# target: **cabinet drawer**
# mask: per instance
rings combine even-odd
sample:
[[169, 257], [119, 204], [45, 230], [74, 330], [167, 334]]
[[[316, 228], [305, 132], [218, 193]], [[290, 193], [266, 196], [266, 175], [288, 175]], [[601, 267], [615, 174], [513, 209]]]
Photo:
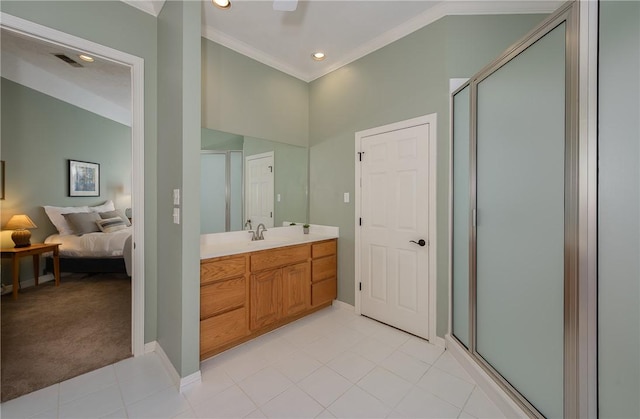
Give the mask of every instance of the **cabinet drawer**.
[[238, 309], [200, 321], [200, 355], [202, 356], [217, 348], [247, 335], [248, 331], [247, 323], [246, 308], [243, 307]]
[[329, 302], [333, 300], [337, 297], [337, 282], [335, 277], [333, 278], [318, 282], [312, 284], [311, 300], [312, 307], [313, 307]]
[[337, 245], [336, 240], [332, 240], [324, 242], [312, 244], [312, 257], [317, 258], [335, 254], [337, 253]]
[[244, 277], [240, 277], [232, 279], [214, 282], [202, 286], [200, 294], [201, 319], [205, 319], [218, 313], [245, 305], [246, 299], [246, 282]]
[[318, 259], [314, 259], [312, 262], [312, 281], [315, 282], [330, 278], [336, 276], [337, 262], [336, 254], [329, 256]]
[[262, 251], [251, 255], [251, 272], [273, 268], [305, 261], [309, 258], [310, 250], [310, 245], [302, 245], [300, 246], [296, 246]]
[[246, 270], [246, 256], [242, 255], [243, 256], [237, 256], [205, 260], [201, 262], [201, 284], [203, 284], [219, 280], [227, 279], [239, 276], [244, 275]]

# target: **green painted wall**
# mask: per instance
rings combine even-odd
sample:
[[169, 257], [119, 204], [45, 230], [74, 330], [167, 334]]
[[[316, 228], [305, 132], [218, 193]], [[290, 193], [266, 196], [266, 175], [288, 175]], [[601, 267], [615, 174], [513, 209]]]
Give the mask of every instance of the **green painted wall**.
[[307, 146], [309, 135], [309, 93], [307, 83], [279, 71], [204, 38], [202, 38], [202, 127], [296, 145]]
[[[5, 183], [6, 197], [2, 204], [1, 225], [5, 224], [12, 215], [20, 213], [27, 214], [39, 228], [31, 230], [33, 243], [43, 242], [47, 236], [58, 233], [43, 210], [43, 205], [65, 206], [98, 205], [109, 199], [113, 200], [117, 207], [124, 209], [130, 206], [130, 198], [123, 197], [125, 186], [130, 192], [131, 172], [131, 128], [3, 78], [1, 87], [2, 115], [1, 157], [6, 166]], [[68, 159], [100, 163], [100, 197], [68, 197]], [[20, 271], [22, 280], [33, 279], [32, 261], [25, 257]], [[9, 264], [7, 260], [3, 260], [3, 281], [11, 284]], [[14, 247], [10, 237], [11, 232], [7, 231], [2, 233], [2, 247]]]
[[144, 110], [145, 187], [145, 343], [156, 340], [157, 299], [157, 211], [156, 207], [157, 197], [156, 176], [158, 168], [157, 160], [157, 18], [118, 1], [11, 1], [3, 0], [0, 4], [0, 10], [6, 13], [143, 58], [145, 62], [144, 72], [145, 82]]
[[436, 112], [438, 116], [437, 167], [437, 276], [437, 336], [445, 336], [448, 324], [448, 305], [449, 129], [449, 79], [470, 76], [490, 62], [543, 19], [543, 15], [523, 15], [519, 16], [452, 16], [444, 18], [315, 81], [310, 84], [310, 222], [340, 226], [338, 265], [338, 300], [353, 304], [355, 299], [354, 278], [354, 199], [348, 204], [343, 203], [343, 193], [348, 192], [354, 197], [355, 171], [355, 132]]
[[201, 79], [201, 49], [199, 43], [201, 36], [201, 3], [185, 0], [183, 8], [183, 62], [183, 83], [182, 106], [183, 117], [182, 190], [183, 207], [182, 218], [191, 222], [183, 222], [182, 271], [182, 298], [183, 310], [182, 323], [183, 331], [182, 342], [183, 350], [181, 368], [177, 371], [184, 377], [200, 370], [200, 354], [199, 350], [200, 334], [200, 193], [200, 178], [201, 112], [201, 84], [193, 81]]
[[244, 136], [233, 134], [205, 128], [201, 128], [201, 150], [216, 150], [220, 151], [225, 150], [243, 150]]
[[[188, 1], [170, 1], [165, 4], [158, 18], [158, 167], [162, 168], [158, 173], [158, 239], [162, 244], [158, 249], [158, 309], [158, 325], [157, 340], [182, 378], [199, 370], [199, 282], [200, 158], [201, 136], [200, 107], [200, 85], [191, 81], [200, 79], [200, 3]], [[173, 189], [181, 189], [181, 205], [174, 206], [172, 196]], [[174, 224], [172, 214], [175, 207], [180, 209], [180, 224]]]
[[599, 74], [599, 193], [598, 306], [598, 321], [599, 415], [603, 418], [640, 418], [640, 309], [640, 266], [637, 259], [640, 249], [640, 106], [640, 1], [605, 1], [600, 3]]

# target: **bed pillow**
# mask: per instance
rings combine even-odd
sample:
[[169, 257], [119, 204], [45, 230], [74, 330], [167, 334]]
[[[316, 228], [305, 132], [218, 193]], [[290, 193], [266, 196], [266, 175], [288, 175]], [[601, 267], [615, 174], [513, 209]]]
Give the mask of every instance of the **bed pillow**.
[[100, 212], [99, 214], [100, 218], [104, 219], [120, 217], [125, 223], [127, 227], [132, 225], [131, 224], [131, 223], [122, 210], [112, 210], [114, 211]]
[[113, 211], [116, 209], [112, 200], [107, 200], [104, 204], [96, 206], [89, 207], [89, 210], [95, 212], [99, 213], [102, 212]]
[[123, 220], [119, 217], [115, 217], [113, 218], [101, 219], [95, 222], [102, 232], [109, 233], [124, 229], [127, 227]]
[[73, 233], [79, 236], [88, 233], [97, 232], [101, 231], [100, 230], [95, 222], [101, 219], [97, 213], [93, 212], [88, 212], [84, 213], [73, 213], [63, 214], [64, 217], [69, 224], [73, 228]]
[[73, 229], [67, 221], [63, 215], [63, 214], [76, 213], [86, 213], [90, 212], [89, 208], [88, 206], [70, 207], [66, 207], [44, 206], [44, 210], [51, 221], [61, 235], [68, 235], [73, 234]]

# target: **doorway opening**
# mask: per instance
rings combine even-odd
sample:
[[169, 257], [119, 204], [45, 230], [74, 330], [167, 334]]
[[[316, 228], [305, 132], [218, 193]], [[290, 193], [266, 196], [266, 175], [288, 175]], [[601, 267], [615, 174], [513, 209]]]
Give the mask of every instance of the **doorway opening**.
[[[131, 353], [135, 356], [144, 354], [144, 65], [142, 59], [123, 52], [22, 19], [1, 12], [1, 28], [23, 38], [58, 46], [62, 49], [90, 55], [101, 60], [126, 67], [130, 78], [129, 113], [130, 135], [131, 177], [122, 185], [103, 185], [103, 188], [121, 188], [121, 193], [130, 195], [128, 206], [131, 210], [126, 215], [133, 220], [130, 264], [131, 280], [130, 288], [131, 308]], [[60, 179], [51, 179], [52, 182]]]

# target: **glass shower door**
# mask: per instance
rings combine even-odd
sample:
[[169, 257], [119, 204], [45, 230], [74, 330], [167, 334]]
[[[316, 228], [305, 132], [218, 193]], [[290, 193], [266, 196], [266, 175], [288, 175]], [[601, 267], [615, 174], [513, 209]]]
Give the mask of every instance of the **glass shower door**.
[[452, 304], [452, 333], [465, 347], [470, 348], [469, 307], [470, 284], [469, 277], [470, 273], [469, 256], [470, 250], [469, 246], [470, 242], [469, 237], [471, 225], [470, 196], [470, 96], [471, 89], [468, 85], [453, 95], [453, 186], [453, 200], [452, 233], [453, 237], [452, 260], [452, 291], [453, 295]]
[[476, 297], [476, 323], [475, 350], [481, 357], [542, 414], [548, 417], [563, 417], [565, 228], [565, 23], [561, 23], [545, 35], [477, 82], [476, 160], [476, 260], [475, 275]]
[[243, 230], [243, 151], [202, 151], [201, 159], [201, 234], [217, 233], [228, 231]]

